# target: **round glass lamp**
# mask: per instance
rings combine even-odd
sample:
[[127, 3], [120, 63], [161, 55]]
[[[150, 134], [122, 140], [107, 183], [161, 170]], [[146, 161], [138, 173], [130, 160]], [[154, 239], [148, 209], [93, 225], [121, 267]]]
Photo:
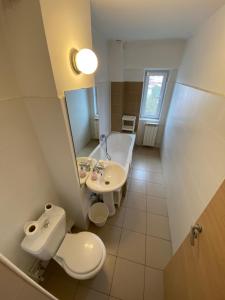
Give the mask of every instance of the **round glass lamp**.
[[84, 48], [78, 51], [74, 49], [72, 50], [71, 55], [71, 63], [74, 70], [79, 74], [81, 73], [89, 75], [89, 74], [93, 74], [96, 70], [98, 66], [98, 60], [96, 54], [90, 49]]

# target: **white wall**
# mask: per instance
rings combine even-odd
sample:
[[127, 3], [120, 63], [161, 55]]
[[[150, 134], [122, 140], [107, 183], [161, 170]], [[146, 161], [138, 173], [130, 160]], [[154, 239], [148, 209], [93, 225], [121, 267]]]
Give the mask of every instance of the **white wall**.
[[39, 0], [40, 2], [44, 26], [54, 77], [58, 96], [60, 99], [64, 97], [64, 92], [70, 90], [93, 86], [94, 82], [94, 75], [76, 74], [71, 67], [70, 60], [70, 52], [72, 48], [78, 49], [85, 48], [92, 48], [91, 23], [90, 4], [90, 0], [57, 0], [57, 6], [55, 0]]
[[[81, 197], [80, 186], [75, 163], [75, 157], [72, 146], [72, 142], [66, 117], [64, 100], [60, 100], [56, 98], [57, 93], [54, 80], [42, 23], [41, 12], [38, 1], [22, 0], [18, 1], [4, 1], [4, 6], [0, 10], [0, 112], [1, 116], [0, 141], [0, 180], [1, 184], [0, 193], [1, 201], [0, 206], [0, 233], [2, 238], [0, 244], [1, 252], [23, 270], [27, 271], [34, 260], [19, 247], [23, 236], [23, 227], [26, 221], [37, 218], [41, 212], [45, 203], [50, 201], [58, 204], [66, 209], [67, 216], [71, 217], [78, 227], [85, 228], [86, 204]], [[90, 18], [89, 11], [75, 11], [79, 14], [86, 17], [85, 26]], [[90, 32], [91, 27], [84, 29], [83, 34]], [[83, 81], [84, 86], [87, 81]], [[82, 79], [78, 82], [82, 83]]]
[[199, 30], [196, 34], [190, 41], [186, 50], [178, 76], [178, 82], [187, 84], [192, 86], [223, 95], [225, 95], [225, 78], [224, 57], [225, 41], [224, 26], [225, 6], [224, 6], [216, 12]]
[[[51, 201], [58, 204], [58, 197], [44, 157], [39, 145], [38, 140], [21, 94], [21, 86], [17, 79], [17, 75], [14, 71], [14, 65], [11, 59], [9, 48], [7, 47], [5, 37], [9, 38], [6, 33], [6, 21], [1, 13], [0, 33], [1, 44], [0, 55], [0, 126], [0, 180], [1, 184], [0, 193], [0, 233], [1, 237], [0, 242], [0, 249], [3, 254], [24, 270], [27, 271], [34, 259], [21, 249], [20, 244], [23, 237], [23, 229], [25, 222], [37, 218], [44, 207], [46, 202]], [[2, 13], [5, 12], [2, 8]]]
[[107, 80], [106, 82], [96, 82], [97, 92], [97, 96], [99, 115], [99, 135], [103, 134], [108, 135], [111, 131], [111, 88], [110, 84]]
[[[20, 96], [21, 92], [20, 92], [18, 84], [16, 78], [12, 62], [11, 61], [8, 49], [6, 46], [6, 40], [5, 33], [3, 29], [3, 17], [1, 13], [0, 15], [0, 38], [1, 42], [0, 53], [0, 67], [1, 65], [0, 74], [0, 96], [1, 100], [4, 99], [12, 98]], [[2, 9], [0, 5], [0, 13]], [[0, 4], [1, 5], [1, 1]]]
[[112, 82], [123, 82], [124, 80], [124, 46], [122, 41], [110, 41], [109, 44], [109, 80]]
[[82, 89], [82, 90], [71, 91], [66, 93], [66, 99], [68, 110], [69, 117], [70, 119], [71, 129], [75, 146], [76, 153], [79, 155], [79, 152], [87, 145], [91, 138], [91, 116], [89, 106], [89, 100], [88, 93], [86, 89]]
[[181, 62], [186, 41], [179, 39], [171, 39], [169, 40], [158, 40], [142, 41], [126, 42], [124, 45], [124, 81], [143, 81], [144, 71], [145, 68], [168, 69], [177, 69]]
[[31, 121], [39, 142], [39, 146], [43, 153], [59, 199], [59, 204], [66, 210], [67, 218], [77, 225], [78, 227], [85, 228], [85, 219], [86, 213], [84, 210], [84, 202], [81, 198], [80, 184], [77, 172], [77, 168], [75, 160], [75, 155], [73, 149], [73, 144], [70, 135], [69, 123], [65, 123], [65, 118], [67, 115], [65, 105], [65, 101], [52, 98], [34, 98], [30, 99], [26, 99], [25, 102]]
[[37, 97], [47, 97], [56, 96], [56, 91], [46, 42], [43, 24], [42, 23], [39, 1], [22, 0], [18, 1], [13, 1], [12, 5], [10, 5], [10, 1], [3, 1], [9, 4], [1, 8], [2, 20], [5, 30], [5, 37], [8, 47], [8, 53], [10, 56], [10, 62], [13, 67], [18, 86], [22, 95], [28, 97], [34, 96]]
[[172, 237], [173, 251], [177, 249], [189, 231], [191, 226], [200, 215], [213, 196], [225, 177], [225, 143], [224, 139], [225, 133], [225, 67], [224, 60], [225, 38], [225, 6], [214, 15], [199, 29], [194, 37], [189, 40], [184, 58], [180, 68], [177, 82], [167, 120], [163, 144], [162, 156], [163, 166], [167, 178], [168, 200], [168, 205]]
[[0, 248], [2, 253], [16, 264], [23, 270], [28, 270], [33, 260], [33, 259], [20, 248], [20, 244], [24, 235], [23, 230], [25, 222], [36, 219], [43, 210], [45, 203], [49, 202], [58, 203], [58, 197], [43, 155], [41, 150], [23, 99], [16, 98], [7, 100], [0, 101], [0, 138], [1, 142], [0, 151], [0, 180], [1, 184], [0, 193], [0, 233], [1, 237], [0, 242]]
[[[167, 114], [171, 98], [177, 72], [182, 59], [183, 54], [186, 43], [186, 41], [181, 39], [170, 39], [168, 40], [155, 40], [143, 41], [123, 42], [111, 41], [110, 46], [110, 77], [111, 81], [126, 81], [143, 82], [144, 75], [144, 71], [146, 68], [153, 69], [158, 69], [169, 70], [170, 74], [165, 95], [164, 103], [161, 115], [158, 132], [156, 140], [156, 146], [160, 147]], [[136, 143], [141, 145], [143, 141], [144, 129], [145, 120], [139, 120]]]
[[157, 69], [177, 69], [181, 62], [186, 43], [186, 41], [181, 39], [171, 39], [167, 40], [163, 40], [133, 41], [128, 42], [116, 41], [110, 41], [109, 46], [109, 75], [110, 81], [120, 82], [121, 81], [136, 81], [138, 82], [143, 81], [144, 69], [148, 68]]
[[100, 135], [103, 134], [109, 134], [111, 131], [111, 101], [109, 75], [109, 48], [108, 43], [104, 36], [94, 28], [92, 28], [93, 40], [93, 47], [97, 55], [99, 61], [99, 65], [97, 70], [95, 74], [95, 84], [97, 88], [97, 96], [99, 115], [100, 120], [99, 121], [99, 131]]

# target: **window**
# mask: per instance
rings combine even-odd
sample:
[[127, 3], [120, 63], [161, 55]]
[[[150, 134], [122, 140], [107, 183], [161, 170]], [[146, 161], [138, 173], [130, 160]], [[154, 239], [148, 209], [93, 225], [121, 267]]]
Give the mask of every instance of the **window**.
[[142, 96], [141, 111], [140, 115], [141, 117], [142, 118], [155, 120], [156, 121], [160, 119], [160, 117], [165, 91], [168, 75], [168, 71], [154, 71], [146, 70], [145, 73], [143, 92]]
[[93, 105], [95, 117], [96, 116], [100, 115], [99, 114], [98, 110], [97, 95], [97, 90], [95, 86], [93, 89]]

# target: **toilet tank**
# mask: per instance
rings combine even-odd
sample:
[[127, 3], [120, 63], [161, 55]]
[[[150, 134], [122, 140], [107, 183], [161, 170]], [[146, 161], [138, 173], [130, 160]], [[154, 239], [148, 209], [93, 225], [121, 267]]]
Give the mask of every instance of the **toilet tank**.
[[21, 244], [21, 246], [25, 251], [42, 260], [49, 260], [54, 257], [58, 249], [64, 238], [66, 231], [66, 220], [65, 211], [60, 207], [50, 204], [45, 205], [45, 212], [41, 215], [37, 221], [31, 222], [25, 225], [25, 232], [26, 234]]

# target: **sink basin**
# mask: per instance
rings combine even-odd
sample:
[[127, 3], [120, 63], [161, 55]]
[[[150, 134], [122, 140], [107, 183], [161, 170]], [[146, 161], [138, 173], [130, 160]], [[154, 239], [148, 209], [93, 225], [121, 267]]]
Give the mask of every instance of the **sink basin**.
[[77, 161], [78, 173], [80, 172], [80, 165], [78, 165], [82, 162], [84, 162], [88, 160], [90, 161], [90, 171], [88, 172], [86, 172], [86, 176], [82, 178], [80, 176], [79, 180], [80, 178], [80, 184], [84, 184], [86, 181], [88, 177], [94, 166], [97, 162], [94, 158], [90, 157], [77, 157]]
[[98, 193], [107, 193], [112, 192], [118, 189], [123, 186], [126, 180], [126, 174], [125, 170], [121, 164], [111, 161], [104, 161], [104, 168], [102, 177], [99, 173], [98, 178], [95, 182], [91, 178], [91, 172], [86, 182], [86, 184], [90, 190], [91, 190]]

